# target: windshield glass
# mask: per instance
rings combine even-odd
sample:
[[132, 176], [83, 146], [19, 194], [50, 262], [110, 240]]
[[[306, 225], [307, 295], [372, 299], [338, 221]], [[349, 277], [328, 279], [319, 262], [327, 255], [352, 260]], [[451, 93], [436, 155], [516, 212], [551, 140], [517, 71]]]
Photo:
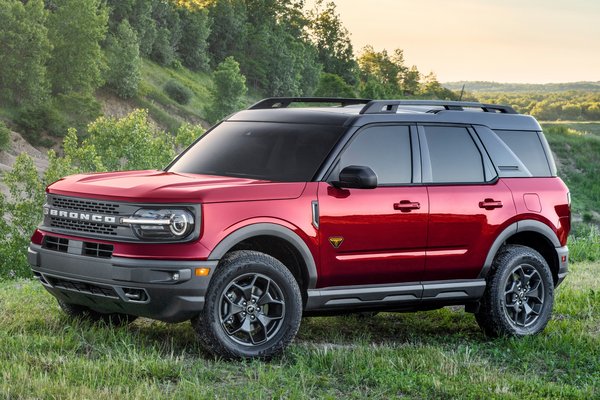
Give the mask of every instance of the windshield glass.
[[227, 176], [287, 182], [306, 182], [311, 180], [344, 131], [344, 127], [339, 126], [262, 122], [235, 122], [229, 121], [221, 124], [207, 134], [184, 153], [167, 171], [173, 172]]

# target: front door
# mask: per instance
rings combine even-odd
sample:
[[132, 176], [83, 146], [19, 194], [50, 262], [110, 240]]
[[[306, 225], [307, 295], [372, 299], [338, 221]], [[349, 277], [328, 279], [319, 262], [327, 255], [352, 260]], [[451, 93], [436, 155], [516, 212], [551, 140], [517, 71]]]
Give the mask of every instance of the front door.
[[425, 253], [428, 213], [428, 197], [426, 187], [412, 185], [419, 174], [413, 173], [413, 163], [411, 155], [412, 141], [409, 126], [384, 125], [367, 127], [358, 132], [342, 153], [328, 181], [337, 180], [340, 171], [346, 166], [355, 165], [370, 167], [378, 176], [378, 187], [374, 189], [339, 189], [326, 182], [319, 183], [318, 196], [320, 221], [319, 227], [321, 258], [318, 287], [357, 285], [388, 284], [420, 281], [425, 267]]

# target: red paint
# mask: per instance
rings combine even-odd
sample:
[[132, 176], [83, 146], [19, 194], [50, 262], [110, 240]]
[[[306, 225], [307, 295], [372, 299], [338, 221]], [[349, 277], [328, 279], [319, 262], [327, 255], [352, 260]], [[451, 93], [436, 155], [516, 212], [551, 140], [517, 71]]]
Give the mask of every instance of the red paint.
[[[170, 173], [159, 171], [132, 171], [71, 176], [52, 184], [48, 189], [49, 193], [87, 198], [145, 203], [202, 203], [202, 235], [196, 242], [176, 244], [142, 244], [83, 239], [90, 242], [110, 243], [114, 245], [114, 256], [149, 259], [205, 260], [216, 246], [230, 234], [243, 227], [257, 223], [274, 223], [290, 229], [306, 243], [317, 265], [318, 275], [317, 287], [475, 278], [479, 273], [492, 243], [500, 232], [512, 223], [522, 219], [532, 219], [545, 223], [553, 230], [564, 246], [570, 227], [570, 210], [567, 201], [567, 188], [559, 178], [502, 179], [491, 185], [422, 185], [398, 187], [380, 187], [368, 190], [352, 189], [337, 189], [324, 182], [280, 183], [248, 179]], [[319, 199], [320, 226], [317, 230], [312, 223], [311, 202]], [[343, 236], [343, 242], [336, 250], [328, 240], [333, 236]], [[37, 229], [32, 238], [32, 243], [41, 244], [45, 233]], [[539, 200], [539, 207], [531, 202], [532, 187]], [[52, 234], [73, 239], [77, 237]]]

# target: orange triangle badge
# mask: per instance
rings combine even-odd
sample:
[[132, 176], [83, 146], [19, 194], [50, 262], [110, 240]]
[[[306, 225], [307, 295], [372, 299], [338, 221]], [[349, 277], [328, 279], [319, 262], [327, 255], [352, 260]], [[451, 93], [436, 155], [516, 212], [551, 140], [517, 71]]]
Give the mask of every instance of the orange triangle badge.
[[332, 236], [334, 237], [329, 237], [329, 241], [334, 248], [339, 248], [344, 240], [344, 238], [339, 236]]

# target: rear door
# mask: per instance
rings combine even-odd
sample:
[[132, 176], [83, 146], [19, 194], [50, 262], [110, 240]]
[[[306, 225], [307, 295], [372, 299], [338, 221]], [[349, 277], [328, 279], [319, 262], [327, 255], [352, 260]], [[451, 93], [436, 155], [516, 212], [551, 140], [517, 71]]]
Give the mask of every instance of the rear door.
[[473, 279], [477, 277], [483, 265], [487, 252], [498, 233], [515, 214], [514, 202], [510, 190], [497, 176], [496, 172], [474, 130], [466, 126], [423, 125], [418, 127], [423, 163], [423, 180], [427, 187], [430, 205], [428, 232], [426, 264], [423, 280], [428, 281], [456, 279]]
[[[352, 140], [342, 152], [328, 181], [337, 180], [340, 171], [346, 166], [355, 165], [371, 167], [378, 177], [378, 187], [374, 189], [338, 189], [326, 182], [319, 183], [318, 196], [320, 221], [319, 228], [321, 255], [321, 268], [319, 272], [318, 287], [416, 282], [421, 280], [425, 265], [425, 252], [427, 228], [428, 201], [426, 188], [415, 184], [420, 177], [420, 165], [416, 130], [407, 125], [373, 125], [364, 128], [355, 134]], [[416, 158], [414, 163], [412, 153], [414, 147]]]

